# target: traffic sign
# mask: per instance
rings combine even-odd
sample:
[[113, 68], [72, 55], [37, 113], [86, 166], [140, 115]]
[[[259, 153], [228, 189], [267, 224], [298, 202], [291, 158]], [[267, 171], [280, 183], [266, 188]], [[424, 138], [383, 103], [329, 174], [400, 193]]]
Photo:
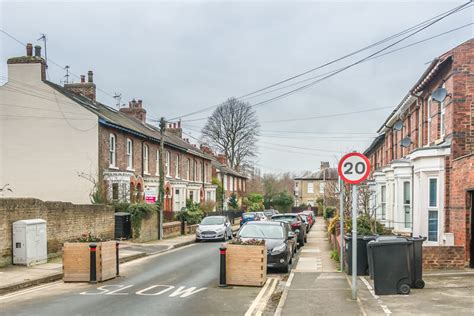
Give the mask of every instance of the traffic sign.
[[364, 155], [360, 153], [354, 152], [353, 153], [349, 153], [342, 157], [339, 163], [338, 168], [338, 172], [343, 181], [350, 184], [358, 184], [362, 182], [368, 178], [370, 174], [370, 168], [371, 168], [369, 159]]

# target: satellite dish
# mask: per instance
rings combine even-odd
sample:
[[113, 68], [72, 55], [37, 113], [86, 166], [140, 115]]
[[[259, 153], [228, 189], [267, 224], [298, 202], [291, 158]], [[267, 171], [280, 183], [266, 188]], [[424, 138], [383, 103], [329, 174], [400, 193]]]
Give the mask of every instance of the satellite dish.
[[393, 129], [397, 131], [403, 130], [402, 129], [404, 125], [402, 121], [400, 120], [399, 120], [393, 125]]
[[408, 147], [412, 144], [412, 141], [410, 137], [406, 137], [402, 139], [400, 143], [401, 147], [407, 148]]
[[444, 88], [441, 87], [432, 92], [432, 97], [435, 101], [442, 102], [446, 99], [447, 95], [447, 90]]

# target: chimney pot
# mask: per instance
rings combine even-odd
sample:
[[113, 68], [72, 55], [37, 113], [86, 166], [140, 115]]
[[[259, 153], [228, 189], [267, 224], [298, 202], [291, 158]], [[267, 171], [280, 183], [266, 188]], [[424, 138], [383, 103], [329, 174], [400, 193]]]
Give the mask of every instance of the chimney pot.
[[27, 43], [26, 48], [26, 52], [27, 56], [32, 56], [33, 54], [33, 45], [31, 43]]
[[88, 73], [88, 82], [91, 83], [93, 82], [93, 71], [89, 70]]
[[81, 82], [81, 83], [85, 83], [85, 75], [82, 75], [80, 76], [81, 80], [80, 78]]
[[181, 121], [178, 121], [178, 128], [182, 127], [181, 126]]
[[41, 46], [37, 45], [35, 45], [34, 49], [34, 53], [35, 57], [41, 57]]

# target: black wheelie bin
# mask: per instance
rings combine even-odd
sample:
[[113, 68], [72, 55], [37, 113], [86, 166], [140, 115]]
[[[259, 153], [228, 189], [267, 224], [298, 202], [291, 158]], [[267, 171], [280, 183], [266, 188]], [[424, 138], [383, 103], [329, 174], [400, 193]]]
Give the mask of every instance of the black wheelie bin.
[[403, 238], [388, 239], [380, 238], [374, 241], [370, 241], [368, 245], [371, 253], [371, 260], [373, 264], [373, 270], [374, 290], [376, 295], [403, 294], [410, 294], [411, 276], [411, 267], [408, 248], [411, 242]]
[[422, 278], [422, 245], [426, 238], [427, 237], [411, 237], [407, 238], [411, 243], [408, 249], [411, 266], [411, 288], [415, 288], [420, 289], [424, 288], [425, 284]]
[[[367, 245], [370, 240], [375, 240], [376, 236], [357, 236], [357, 275], [368, 275], [369, 271], [369, 267], [367, 255]], [[345, 267], [345, 271], [348, 275], [352, 275], [352, 235], [344, 235], [345, 245], [345, 258], [344, 262]]]

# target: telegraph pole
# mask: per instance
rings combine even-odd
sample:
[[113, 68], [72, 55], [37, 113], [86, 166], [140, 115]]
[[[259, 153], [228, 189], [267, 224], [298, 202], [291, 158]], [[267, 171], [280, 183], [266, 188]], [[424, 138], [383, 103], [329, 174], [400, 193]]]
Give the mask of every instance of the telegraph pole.
[[165, 200], [164, 193], [164, 160], [163, 162], [164, 154], [164, 135], [166, 127], [166, 123], [164, 117], [161, 117], [159, 126], [160, 128], [160, 133], [161, 137], [159, 151], [159, 194], [160, 207], [159, 212], [159, 239], [162, 240], [163, 238], [163, 209]]

